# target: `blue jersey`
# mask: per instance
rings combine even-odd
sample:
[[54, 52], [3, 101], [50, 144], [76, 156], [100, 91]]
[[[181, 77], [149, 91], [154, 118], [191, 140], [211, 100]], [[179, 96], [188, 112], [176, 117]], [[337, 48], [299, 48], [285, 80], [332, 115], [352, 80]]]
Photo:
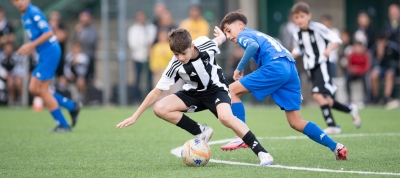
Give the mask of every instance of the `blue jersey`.
[[238, 43], [245, 51], [249, 42], [254, 41], [259, 44], [259, 48], [253, 58], [258, 66], [259, 67], [260, 67], [267, 64], [273, 59], [282, 58], [286, 58], [290, 61], [294, 62], [295, 61], [289, 51], [286, 49], [278, 42], [273, 38], [263, 33], [249, 28], [245, 28], [238, 36]]
[[[26, 34], [31, 41], [33, 41], [37, 39], [43, 34], [48, 32], [52, 30], [48, 23], [46, 18], [39, 8], [31, 4], [29, 4], [25, 13], [22, 17], [22, 22]], [[46, 47], [50, 47], [55, 46], [58, 44], [57, 39], [55, 35], [52, 36], [52, 37], [45, 42], [41, 44], [36, 47], [36, 51], [39, 53], [45, 49]]]

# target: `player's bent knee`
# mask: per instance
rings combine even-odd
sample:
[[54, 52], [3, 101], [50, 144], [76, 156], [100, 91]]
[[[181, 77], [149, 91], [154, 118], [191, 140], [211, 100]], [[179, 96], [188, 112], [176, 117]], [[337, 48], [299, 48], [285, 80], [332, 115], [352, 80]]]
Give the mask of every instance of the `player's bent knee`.
[[154, 104], [153, 109], [154, 112], [156, 116], [161, 118], [167, 113], [166, 106], [166, 105], [161, 102], [158, 102]]
[[220, 114], [219, 116], [218, 114], [218, 118], [221, 123], [226, 126], [229, 127], [231, 126], [233, 120], [231, 120], [235, 118], [234, 117], [233, 115], [224, 114]]

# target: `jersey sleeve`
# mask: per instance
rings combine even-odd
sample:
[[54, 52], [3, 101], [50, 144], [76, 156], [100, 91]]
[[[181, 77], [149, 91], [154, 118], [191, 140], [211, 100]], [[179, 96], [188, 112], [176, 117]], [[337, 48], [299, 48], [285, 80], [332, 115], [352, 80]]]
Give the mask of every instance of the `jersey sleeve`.
[[214, 40], [210, 40], [208, 37], [204, 36], [201, 36], [199, 37], [193, 41], [194, 45], [198, 48], [199, 51], [206, 51], [210, 52], [211, 51], [215, 54], [220, 54], [220, 51], [218, 47], [218, 43]]
[[172, 57], [172, 59], [169, 63], [167, 67], [163, 73], [161, 78], [158, 82], [155, 88], [162, 90], [169, 90], [171, 85], [175, 84], [177, 80], [178, 78], [179, 80], [178, 70], [182, 63], [178, 61], [175, 57]]
[[47, 32], [51, 31], [50, 25], [48, 24], [47, 20], [44, 15], [40, 10], [36, 8], [32, 8], [32, 10], [30, 12], [30, 16], [33, 20], [33, 24], [35, 24], [39, 30], [43, 33], [47, 33]]
[[337, 42], [341, 44], [342, 42], [340, 38], [336, 33], [325, 26], [321, 24], [317, 23], [314, 22], [312, 26], [315, 31], [319, 33], [322, 37], [332, 43], [333, 43]]

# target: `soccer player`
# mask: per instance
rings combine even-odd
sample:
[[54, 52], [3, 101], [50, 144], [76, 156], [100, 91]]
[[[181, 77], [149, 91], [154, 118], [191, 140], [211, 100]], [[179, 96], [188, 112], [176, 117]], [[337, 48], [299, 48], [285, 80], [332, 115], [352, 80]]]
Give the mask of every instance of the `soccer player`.
[[[240, 96], [251, 92], [258, 100], [262, 100], [269, 95], [271, 95], [276, 104], [285, 112], [287, 120], [292, 128], [306, 135], [311, 139], [318, 143], [327, 147], [334, 152], [337, 160], [347, 160], [347, 150], [345, 146], [334, 141], [319, 128], [316, 124], [302, 119], [300, 112], [300, 106], [302, 98], [301, 92], [300, 83], [294, 60], [289, 52], [283, 46], [270, 36], [255, 30], [246, 27], [247, 19], [245, 15], [239, 12], [230, 12], [222, 20], [220, 27], [226, 35], [229, 40], [240, 45], [245, 51], [245, 52], [234, 73], [233, 77], [236, 81], [229, 86], [229, 90], [232, 97], [232, 106], [233, 114], [244, 122], [245, 120], [245, 109], [243, 104], [240, 99]], [[252, 56], [259, 68], [253, 72], [243, 77], [243, 69], [245, 65], [252, 58]], [[236, 142], [238, 143], [229, 143], [221, 147], [224, 150], [234, 150], [241, 147], [244, 143]], [[238, 139], [233, 139], [236, 140], [242, 141]]]
[[349, 113], [352, 117], [354, 126], [358, 129], [361, 125], [361, 120], [358, 113], [358, 109], [356, 105], [352, 104], [348, 106], [342, 104], [334, 100], [334, 95], [337, 89], [337, 88], [332, 82], [330, 63], [328, 58], [331, 52], [337, 48], [338, 48], [341, 43], [339, 36], [322, 24], [311, 21], [311, 13], [308, 4], [301, 2], [297, 2], [292, 8], [292, 12], [294, 20], [298, 27], [293, 34], [294, 38], [294, 47], [292, 54], [294, 58], [302, 54], [303, 55], [304, 67], [308, 72], [312, 82], [313, 87], [312, 90], [312, 95], [314, 99], [319, 105], [322, 111], [325, 121], [328, 127], [323, 131], [328, 134], [337, 134], [341, 133], [341, 128], [336, 123], [331, 112], [330, 108], [332, 108], [342, 112]]
[[238, 119], [232, 114], [231, 105], [231, 100], [221, 67], [216, 62], [215, 55], [220, 53], [218, 46], [225, 42], [226, 38], [222, 31], [216, 26], [214, 32], [216, 37], [212, 40], [204, 36], [202, 36], [192, 41], [191, 35], [187, 30], [180, 28], [170, 32], [168, 40], [170, 47], [174, 54], [169, 64], [155, 88], [148, 94], [136, 112], [130, 117], [116, 125], [116, 129], [129, 126], [135, 123], [142, 113], [160, 97], [163, 91], [168, 90], [178, 79], [182, 79], [185, 83], [182, 90], [167, 96], [155, 103], [153, 109], [155, 114], [159, 117], [185, 130], [195, 136], [208, 142], [213, 133], [213, 129], [208, 126], [198, 124], [182, 112], [197, 112], [208, 109], [217, 117], [222, 124], [231, 129], [247, 144], [252, 146], [251, 149], [260, 158], [260, 165], [269, 165], [273, 163], [273, 158], [262, 146], [254, 135], [245, 124]]
[[56, 123], [56, 127], [51, 131], [56, 132], [70, 132], [71, 128], [65, 119], [60, 109], [59, 104], [69, 110], [72, 120], [72, 126], [75, 126], [78, 118], [78, 114], [80, 110], [80, 105], [64, 97], [57, 93], [52, 94], [49, 90], [49, 86], [57, 68], [60, 60], [61, 50], [59, 44], [48, 23], [46, 18], [39, 8], [31, 4], [29, 0], [11, 0], [13, 5], [22, 13], [22, 21], [24, 28], [26, 34], [31, 41], [21, 46], [16, 52], [22, 55], [30, 54], [35, 49], [39, 56], [39, 61], [33, 72], [29, 86], [29, 90], [33, 95], [42, 97]]

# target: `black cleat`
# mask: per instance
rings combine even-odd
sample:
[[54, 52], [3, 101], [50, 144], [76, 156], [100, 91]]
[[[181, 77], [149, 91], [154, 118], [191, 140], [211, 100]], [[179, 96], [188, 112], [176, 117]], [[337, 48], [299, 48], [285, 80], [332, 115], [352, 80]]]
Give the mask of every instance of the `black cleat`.
[[55, 133], [56, 133], [71, 132], [71, 128], [67, 127], [60, 126], [56, 126], [55, 128], [50, 131], [50, 132]]
[[81, 108], [82, 107], [82, 103], [78, 102], [74, 104], [76, 105], [75, 106], [74, 110], [69, 112], [71, 117], [72, 122], [71, 126], [74, 127], [76, 124], [78, 120], [78, 116]]

